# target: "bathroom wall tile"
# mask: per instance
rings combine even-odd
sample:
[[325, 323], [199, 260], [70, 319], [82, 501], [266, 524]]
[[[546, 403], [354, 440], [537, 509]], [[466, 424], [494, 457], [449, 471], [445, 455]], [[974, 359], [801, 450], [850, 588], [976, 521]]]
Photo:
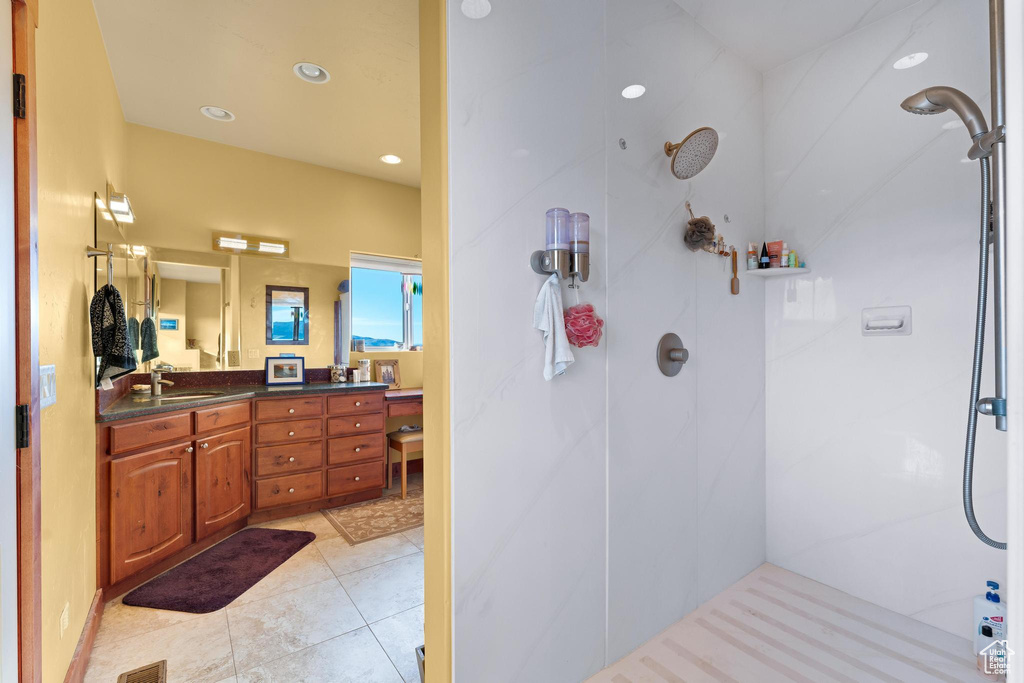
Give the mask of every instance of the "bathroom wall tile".
[[[590, 213], [592, 268], [579, 296], [606, 317], [607, 243], [604, 210], [604, 18], [601, 2], [526, 0], [498, 5], [484, 21], [468, 20], [453, 0], [449, 5], [450, 196], [452, 369], [454, 675], [457, 680], [528, 680], [537, 682], [579, 680], [598, 670], [604, 662], [606, 391], [606, 340], [598, 348], [575, 350], [576, 362], [565, 375], [546, 383], [542, 376], [542, 338], [532, 326], [533, 304], [544, 279], [528, 266], [531, 252], [544, 246], [544, 212], [555, 205]], [[563, 286], [565, 305], [575, 303], [575, 293]]]
[[[744, 252], [738, 267], [745, 269], [746, 242], [763, 240], [761, 77], [669, 0], [608, 2], [608, 121], [609, 313], [616, 325], [609, 327], [609, 570], [608, 661], [613, 662], [695, 608], [699, 603], [764, 561], [763, 282], [742, 276], [740, 297], [729, 294], [730, 259], [689, 251], [682, 243], [689, 199], [698, 215], [708, 215], [728, 242]], [[673, 177], [663, 148], [667, 139], [676, 142], [705, 124], [716, 128], [722, 140], [715, 158], [701, 174], [686, 182]], [[665, 378], [654, 364], [654, 351], [662, 333], [678, 333], [692, 355], [678, 376]], [[621, 98], [621, 88], [635, 81], [644, 84], [648, 92], [636, 101]]]
[[[929, 117], [910, 116], [898, 107], [903, 98], [925, 87], [942, 83], [961, 88], [988, 110], [987, 12], [984, 6], [962, 0], [937, 0], [919, 3], [765, 75], [765, 167], [767, 234], [785, 236], [813, 270], [808, 276], [766, 284], [767, 417], [767, 556], [775, 564], [961, 636], [970, 622], [971, 597], [982, 590], [985, 579], [1004, 579], [1004, 557], [975, 539], [963, 518], [960, 490], [976, 295], [979, 194], [978, 165], [961, 163], [970, 139], [951, 113]], [[1001, 539], [1005, 530], [1005, 441], [988, 419], [980, 418], [975, 507], [989, 534]], [[907, 337], [864, 338], [859, 329], [862, 308], [905, 304], [913, 307], [913, 334]], [[918, 50], [931, 56], [919, 67], [898, 72], [890, 67], [899, 56]], [[991, 352], [986, 355], [982, 395], [991, 395]]]

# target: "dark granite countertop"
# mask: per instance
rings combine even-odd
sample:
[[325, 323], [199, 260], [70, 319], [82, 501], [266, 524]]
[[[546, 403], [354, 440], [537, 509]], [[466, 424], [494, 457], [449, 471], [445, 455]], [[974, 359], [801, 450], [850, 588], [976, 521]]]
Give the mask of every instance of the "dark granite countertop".
[[[97, 418], [97, 422], [105, 422], [173, 411], [199, 408], [226, 402], [256, 398], [272, 398], [299, 395], [310, 393], [344, 393], [364, 391], [384, 391], [390, 385], [374, 382], [344, 383], [317, 382], [298, 385], [265, 386], [261, 385], [206, 386], [179, 389], [165, 388], [161, 397], [154, 397], [149, 394], [127, 394], [105, 409]], [[173, 400], [174, 396], [206, 393], [220, 392], [216, 395], [188, 400]]]

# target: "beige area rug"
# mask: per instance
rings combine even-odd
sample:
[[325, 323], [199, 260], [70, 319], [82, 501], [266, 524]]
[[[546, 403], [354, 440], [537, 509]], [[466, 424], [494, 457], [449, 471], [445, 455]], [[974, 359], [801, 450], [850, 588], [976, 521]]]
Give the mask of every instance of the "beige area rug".
[[409, 487], [405, 501], [398, 495], [388, 495], [382, 498], [351, 505], [321, 511], [345, 539], [353, 545], [424, 525], [423, 488], [419, 487]]

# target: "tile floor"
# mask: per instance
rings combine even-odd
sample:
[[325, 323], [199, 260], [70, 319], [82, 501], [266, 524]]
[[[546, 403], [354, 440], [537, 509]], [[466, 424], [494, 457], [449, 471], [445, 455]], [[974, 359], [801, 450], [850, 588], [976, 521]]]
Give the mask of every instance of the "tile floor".
[[312, 531], [318, 538], [225, 608], [206, 616], [126, 606], [118, 599], [107, 604], [84, 681], [114, 683], [120, 673], [163, 659], [168, 659], [168, 682], [255, 683], [310, 681], [330, 681], [334, 683], [419, 683], [414, 647], [423, 644], [423, 531], [422, 527], [350, 547], [320, 512], [259, 525], [268, 527]]
[[846, 683], [865, 681], [911, 682], [936, 681], [956, 682], [986, 680], [978, 671], [969, 641], [766, 563], [633, 652], [590, 679], [587, 683], [675, 683], [684, 682], [752, 683], [840, 681]]

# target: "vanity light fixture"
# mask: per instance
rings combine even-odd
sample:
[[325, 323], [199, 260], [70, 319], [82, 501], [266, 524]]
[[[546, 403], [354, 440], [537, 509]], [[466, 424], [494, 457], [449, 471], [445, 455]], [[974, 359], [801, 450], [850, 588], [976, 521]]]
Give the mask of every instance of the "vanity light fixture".
[[471, 19], [482, 19], [489, 15], [492, 9], [489, 0], [463, 0], [461, 4], [461, 10], [464, 15]]
[[307, 82], [317, 84], [322, 84], [328, 82], [331, 77], [328, 71], [323, 67], [311, 62], [298, 62], [293, 67], [294, 73], [301, 79]]
[[202, 106], [200, 109], [201, 113], [214, 120], [225, 122], [229, 122], [235, 120], [235, 115], [231, 112], [220, 107], [212, 106]]
[[628, 86], [622, 90], [621, 94], [623, 98], [630, 99], [635, 99], [640, 97], [644, 94], [646, 90], [645, 86], [638, 84], [634, 84]]
[[286, 249], [285, 245], [280, 243], [266, 242], [262, 241], [259, 242], [258, 251], [265, 253], [279, 254], [283, 254]]
[[288, 258], [290, 246], [288, 241], [259, 236], [245, 235], [234, 233], [215, 232], [213, 236], [212, 248], [216, 251], [221, 251], [236, 254], [281, 258]]
[[[118, 222], [128, 224], [133, 223], [135, 217], [129, 200], [126, 194], [115, 192], [112, 187], [108, 187], [108, 198], [107, 203], [110, 212]], [[102, 204], [101, 200], [97, 199], [97, 203]]]
[[924, 62], [930, 56], [925, 52], [917, 52], [905, 56], [896, 61], [893, 65], [893, 69], [902, 70], [912, 68]]
[[402, 161], [401, 157], [393, 154], [385, 154], [379, 157], [379, 158], [383, 163], [391, 165], [396, 165], [401, 163]]

